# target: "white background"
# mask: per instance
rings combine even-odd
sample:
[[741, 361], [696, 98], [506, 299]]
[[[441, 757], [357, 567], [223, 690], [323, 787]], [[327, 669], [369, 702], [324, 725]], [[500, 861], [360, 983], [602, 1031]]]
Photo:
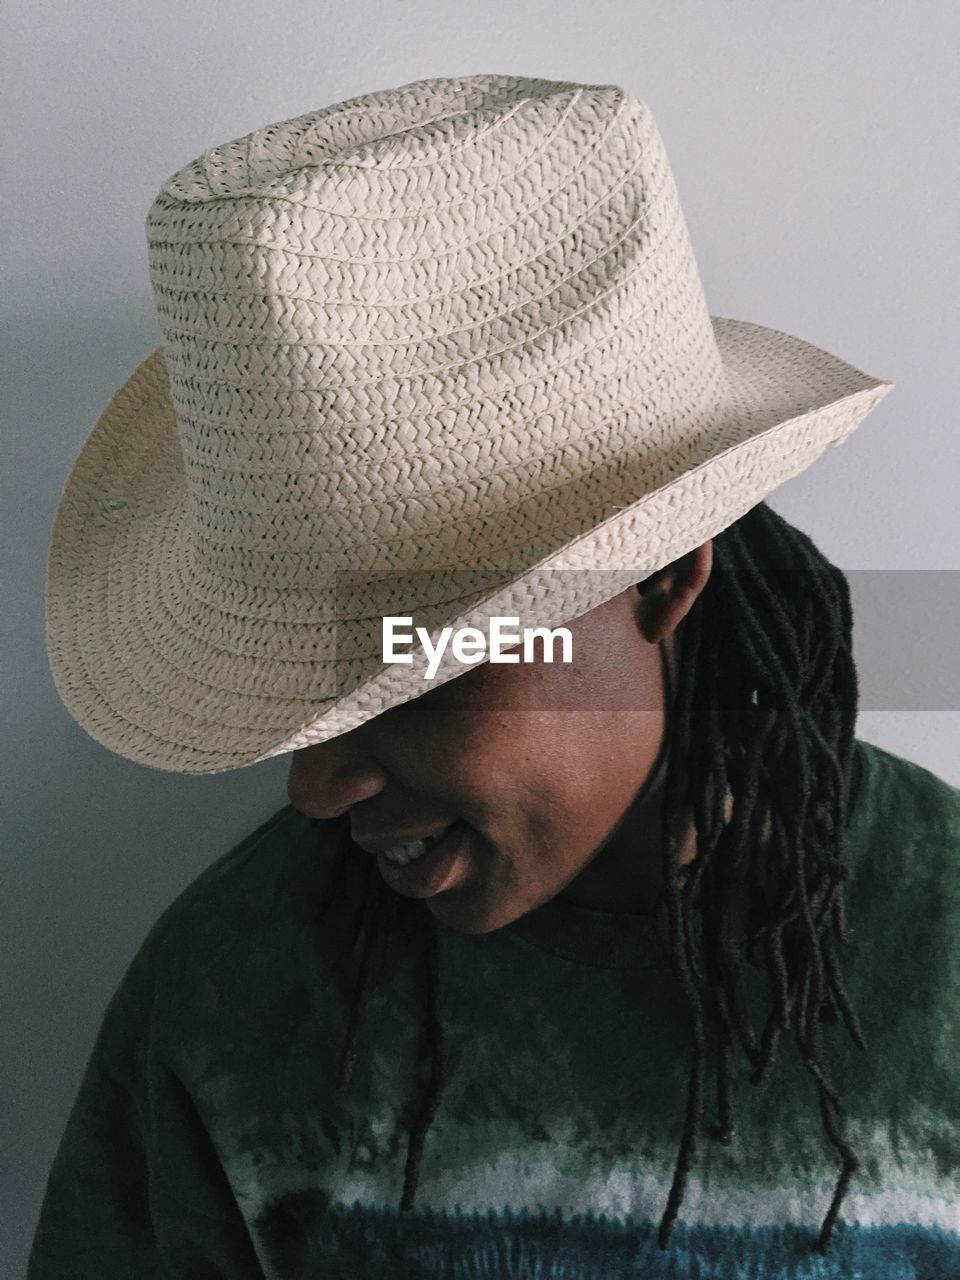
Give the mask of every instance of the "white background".
[[[897, 385], [848, 442], [776, 492], [770, 502], [845, 570], [960, 570], [956, 409], [960, 116], [956, 71], [960, 10], [944, 0], [804, 0], [803, 4], [621, 0], [486, 0], [482, 3], [213, 3], [208, 0], [69, 4], [6, 0], [0, 69], [2, 219], [3, 641], [3, 1030], [3, 1275], [21, 1275], [47, 1171], [108, 998], [151, 924], [187, 881], [286, 803], [287, 756], [229, 774], [195, 778], [151, 771], [118, 758], [95, 743], [65, 713], [50, 679], [44, 643], [43, 590], [49, 529], [68, 469], [109, 397], [160, 339], [147, 272], [143, 218], [161, 182], [204, 150], [257, 128], [359, 94], [429, 76], [496, 72], [622, 85], [651, 104], [670, 157], [712, 312], [786, 329]], [[952, 674], [956, 632], [906, 594], [891, 586], [856, 637], [859, 654], [886, 641], [905, 669]], [[948, 710], [866, 710], [857, 733], [960, 784], [960, 700]], [[954, 574], [918, 578], [949, 590]]]

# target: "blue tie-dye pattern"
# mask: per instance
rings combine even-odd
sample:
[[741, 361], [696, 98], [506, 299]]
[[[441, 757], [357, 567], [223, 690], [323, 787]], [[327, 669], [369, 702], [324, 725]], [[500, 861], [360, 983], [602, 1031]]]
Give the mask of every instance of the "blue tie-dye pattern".
[[960, 1235], [914, 1226], [839, 1226], [827, 1257], [813, 1251], [811, 1231], [790, 1227], [675, 1226], [668, 1252], [657, 1247], [657, 1225], [589, 1214], [570, 1215], [524, 1210], [469, 1212], [403, 1211], [336, 1204], [320, 1189], [286, 1194], [265, 1207], [253, 1227], [260, 1247], [278, 1280], [399, 1280], [612, 1280], [853, 1280], [956, 1280], [960, 1275]]

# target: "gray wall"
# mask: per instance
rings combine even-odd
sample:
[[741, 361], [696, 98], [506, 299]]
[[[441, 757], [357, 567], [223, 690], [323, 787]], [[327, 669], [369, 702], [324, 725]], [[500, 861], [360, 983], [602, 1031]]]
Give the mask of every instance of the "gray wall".
[[[898, 385], [847, 443], [778, 491], [771, 505], [807, 531], [834, 562], [854, 573], [859, 656], [872, 674], [858, 733], [959, 783], [960, 697], [934, 678], [952, 658], [957, 575], [958, 561], [957, 479], [960, 444], [954, 404], [958, 341], [958, 103], [955, 56], [960, 30], [956, 6], [915, 0], [773, 3], [617, 0], [457, 3], [211, 3], [207, 0], [52, 5], [48, 0], [8, 0], [3, 9], [2, 108], [3, 612], [3, 923], [3, 1275], [21, 1275], [48, 1167], [107, 1000], [152, 921], [203, 867], [285, 803], [286, 757], [224, 775], [182, 778], [132, 765], [99, 747], [67, 717], [48, 675], [43, 634], [43, 583], [49, 527], [70, 464], [113, 392], [160, 338], [147, 274], [143, 219], [161, 181], [203, 150], [253, 129], [356, 94], [430, 75], [503, 72], [622, 84], [651, 103], [671, 158], [712, 312], [789, 330]], [[903, 672], [920, 674], [919, 684], [896, 685]]]

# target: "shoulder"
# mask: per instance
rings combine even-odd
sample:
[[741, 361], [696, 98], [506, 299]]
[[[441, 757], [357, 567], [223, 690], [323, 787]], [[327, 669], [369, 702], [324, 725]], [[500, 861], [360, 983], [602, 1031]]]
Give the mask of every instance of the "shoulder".
[[297, 933], [314, 925], [339, 868], [344, 827], [336, 822], [315, 822], [287, 804], [211, 863], [172, 900], [147, 933], [131, 968], [162, 977], [166, 986], [180, 985], [194, 990], [223, 967], [246, 968], [254, 956], [263, 959], [278, 950], [287, 952]]
[[855, 743], [856, 760], [848, 834], [854, 869], [872, 877], [880, 870], [900, 882], [952, 874], [960, 857], [960, 789], [923, 766], [859, 738]]
[[[855, 743], [857, 765], [854, 775], [850, 815], [847, 831], [852, 878], [870, 883], [881, 897], [903, 901], [907, 891], [928, 897], [940, 889], [959, 911], [960, 902], [954, 886], [960, 854], [960, 789], [923, 766], [858, 738]], [[937, 904], [932, 901], [926, 905], [934, 909]]]
[[[953, 1033], [960, 1031], [960, 950], [956, 945], [960, 922], [960, 790], [926, 768], [872, 744], [856, 740], [863, 771], [855, 788], [848, 834], [848, 862], [851, 871], [845, 891], [850, 939], [846, 947], [860, 996], [872, 1005], [875, 1025], [889, 1028], [892, 1052], [903, 1053], [910, 1044], [945, 1047]], [[951, 1054], [940, 1063], [955, 1092], [960, 1085]]]
[[[166, 907], [144, 937], [115, 988], [102, 1018], [90, 1071], [105, 1069], [116, 1078], [141, 1081], [150, 1061], [177, 1062], [185, 1080], [221, 1042], [262, 1043], [261, 1029], [283, 1013], [279, 992], [286, 998], [298, 984], [322, 979], [326, 951], [338, 947], [350, 918], [348, 892], [352, 876], [334, 877], [340, 865], [342, 824], [316, 823], [285, 805], [203, 870]], [[331, 913], [336, 919], [317, 919], [331, 883], [344, 910]]]
[[[918, 763], [858, 738], [855, 742], [855, 758], [848, 835], [856, 861], [871, 847], [889, 848], [896, 859], [904, 845], [912, 848], [919, 844], [930, 849], [940, 849], [945, 862], [960, 852], [960, 789]], [[909, 871], [909, 861], [901, 860], [900, 871]]]
[[857, 737], [854, 744], [860, 767], [860, 785], [855, 794], [855, 800], [862, 797], [871, 810], [902, 811], [905, 801], [911, 816], [920, 815], [949, 823], [960, 815], [960, 789], [920, 764]]

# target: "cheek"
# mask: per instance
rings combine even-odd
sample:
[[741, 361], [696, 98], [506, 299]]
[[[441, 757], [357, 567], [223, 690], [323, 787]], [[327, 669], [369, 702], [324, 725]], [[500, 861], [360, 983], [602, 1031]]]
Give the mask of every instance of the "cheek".
[[402, 752], [404, 759], [389, 762], [412, 790], [431, 796], [443, 809], [462, 818], [477, 830], [487, 845], [486, 866], [498, 866], [498, 876], [520, 879], [563, 874], [593, 855], [628, 806], [634, 791], [635, 764], [628, 757], [634, 744], [608, 732], [595, 717], [519, 710], [499, 711], [465, 717], [457, 727], [450, 720], [423, 728], [416, 749]]
[[544, 864], [551, 864], [561, 873], [582, 869], [608, 839], [631, 806], [643, 778], [642, 767], [618, 746], [612, 753], [609, 743], [602, 743], [595, 751], [555, 758], [553, 773], [535, 773], [527, 776], [526, 803], [522, 810], [524, 826], [522, 846]]
[[590, 794], [575, 786], [558, 785], [556, 778], [538, 785], [534, 779], [528, 789], [516, 797], [515, 803], [503, 811], [503, 821], [493, 838], [501, 858], [509, 861], [518, 879], [550, 885], [585, 863], [596, 850], [619, 814], [611, 820]]

